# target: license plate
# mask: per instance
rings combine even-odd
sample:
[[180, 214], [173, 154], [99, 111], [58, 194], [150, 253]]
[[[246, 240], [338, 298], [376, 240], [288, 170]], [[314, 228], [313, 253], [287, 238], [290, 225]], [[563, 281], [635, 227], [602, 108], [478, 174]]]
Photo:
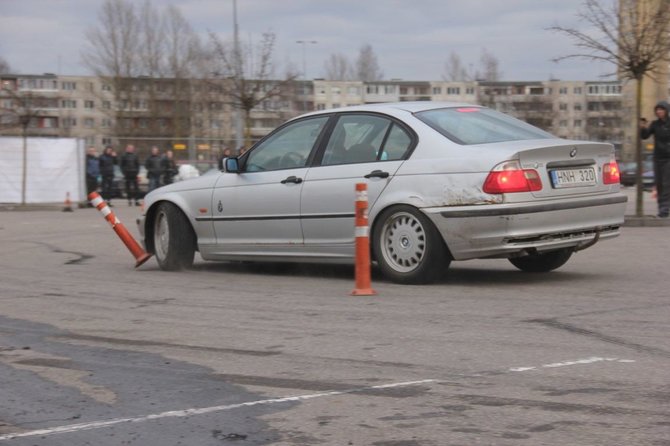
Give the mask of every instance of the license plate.
[[552, 183], [554, 188], [565, 188], [572, 187], [591, 186], [596, 185], [597, 181], [596, 176], [595, 169], [591, 167], [587, 168], [569, 169], [554, 170], [550, 172]]

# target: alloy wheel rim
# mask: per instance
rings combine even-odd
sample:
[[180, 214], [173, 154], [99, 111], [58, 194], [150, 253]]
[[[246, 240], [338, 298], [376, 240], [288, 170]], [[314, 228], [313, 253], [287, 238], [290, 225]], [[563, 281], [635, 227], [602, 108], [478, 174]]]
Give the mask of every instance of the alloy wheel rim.
[[166, 215], [162, 212], [160, 212], [157, 217], [155, 228], [154, 242], [157, 257], [161, 259], [165, 259], [168, 251], [169, 243], [169, 227], [167, 221]]
[[395, 271], [405, 273], [413, 271], [418, 268], [426, 252], [426, 234], [425, 229], [419, 220], [412, 214], [405, 212], [401, 212], [391, 216], [385, 223], [381, 231], [382, 254], [386, 263], [392, 267]]

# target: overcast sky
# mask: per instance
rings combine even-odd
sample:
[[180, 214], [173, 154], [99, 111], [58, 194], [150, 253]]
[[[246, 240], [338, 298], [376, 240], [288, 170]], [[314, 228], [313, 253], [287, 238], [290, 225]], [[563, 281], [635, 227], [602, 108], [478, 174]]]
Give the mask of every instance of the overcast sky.
[[[324, 62], [333, 53], [343, 53], [353, 60], [363, 44], [372, 44], [385, 79], [398, 78], [409, 80], [442, 80], [445, 62], [452, 51], [457, 53], [467, 65], [477, 66], [483, 48], [498, 57], [504, 80], [546, 80], [551, 77], [566, 80], [595, 80], [612, 71], [611, 67], [587, 61], [570, 60], [554, 64], [550, 59], [575, 51], [567, 38], [545, 30], [555, 24], [583, 27], [576, 17], [583, 0], [238, 0], [238, 19], [241, 39], [257, 41], [263, 32], [272, 31], [277, 35], [276, 61], [280, 67], [288, 62], [301, 69], [303, 64], [302, 46], [296, 40], [313, 40], [319, 42], [305, 46], [306, 71], [309, 78], [322, 77]], [[102, 0], [0, 0], [0, 57], [4, 58], [15, 72], [34, 74], [49, 72], [67, 75], [90, 74], [82, 65], [80, 56], [86, 29], [97, 25]], [[154, 6], [177, 5], [195, 30], [205, 38], [210, 30], [227, 37], [233, 36], [233, 0], [152, 0]]]

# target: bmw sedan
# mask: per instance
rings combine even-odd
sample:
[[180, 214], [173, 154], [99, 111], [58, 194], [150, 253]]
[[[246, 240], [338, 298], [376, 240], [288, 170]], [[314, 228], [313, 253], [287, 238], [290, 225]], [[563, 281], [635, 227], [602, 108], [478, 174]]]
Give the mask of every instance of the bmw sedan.
[[624, 219], [626, 198], [620, 191], [618, 167], [611, 144], [563, 140], [511, 117], [483, 107], [462, 104], [429, 102], [405, 102], [357, 106], [316, 112], [292, 119], [261, 140], [240, 158], [226, 158], [223, 171], [163, 187], [146, 195], [144, 216], [138, 221], [147, 251], [154, 253], [162, 270], [175, 270], [192, 266], [196, 250], [204, 260], [222, 260], [354, 263], [354, 215], [355, 183], [367, 182], [368, 191], [371, 253], [373, 261], [388, 279], [400, 283], [428, 283], [445, 275], [451, 262], [479, 258], [503, 258], [525, 272], [547, 272], [562, 266], [576, 252], [618, 235]]

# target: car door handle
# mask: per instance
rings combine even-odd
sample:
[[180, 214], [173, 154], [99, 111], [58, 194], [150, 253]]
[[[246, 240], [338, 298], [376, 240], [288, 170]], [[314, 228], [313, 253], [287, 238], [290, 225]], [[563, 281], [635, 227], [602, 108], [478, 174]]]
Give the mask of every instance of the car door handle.
[[371, 178], [387, 178], [389, 177], [389, 173], [384, 171], [379, 170], [375, 170], [364, 176], [364, 178], [368, 179]]
[[304, 179], [294, 176], [290, 176], [285, 179], [281, 181], [281, 184], [293, 183], [298, 184], [302, 182], [303, 180]]

